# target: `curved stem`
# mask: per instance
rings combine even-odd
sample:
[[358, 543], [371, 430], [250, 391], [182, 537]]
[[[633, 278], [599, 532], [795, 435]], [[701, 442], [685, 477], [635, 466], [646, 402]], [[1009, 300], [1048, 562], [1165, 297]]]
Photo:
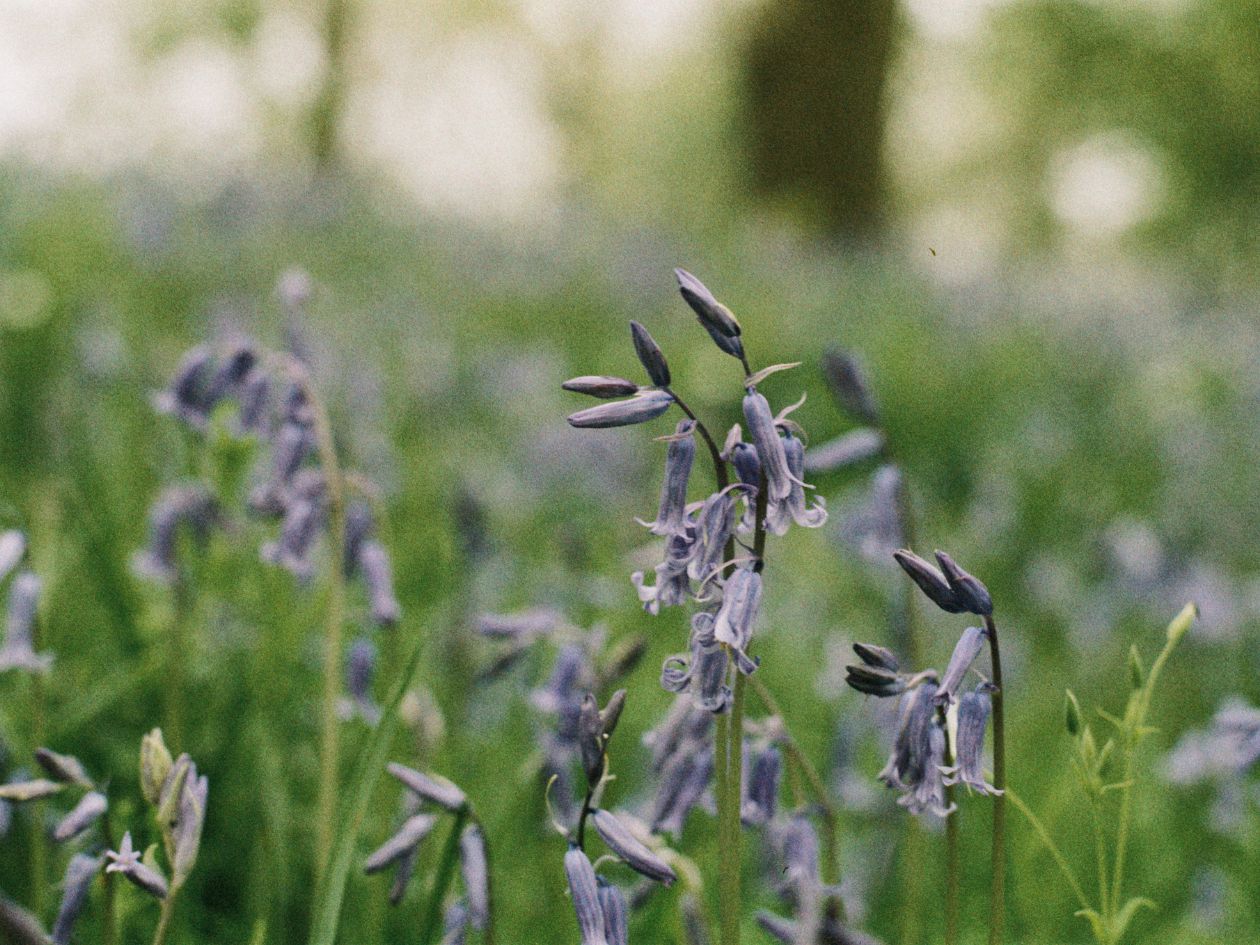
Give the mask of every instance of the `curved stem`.
[[[725, 461], [721, 458], [721, 450], [705, 424], [697, 416], [675, 391], [667, 386], [664, 391], [672, 396], [675, 402], [688, 418], [694, 421], [697, 430], [709, 450], [713, 462], [718, 489], [726, 488], [729, 484], [729, 475]], [[728, 554], [728, 560], [734, 554]]]
[[1091, 906], [1076, 876], [1065, 857], [1040, 820], [1012, 788], [1007, 787], [1005, 796], [1009, 799], [1012, 805], [1024, 815], [1043, 844], [1051, 855], [1068, 884], [1082, 909], [1089, 909]]
[[[1000, 945], [1004, 937], [1005, 913], [1005, 794], [1000, 792], [993, 797], [993, 824], [991, 865], [992, 871], [991, 888], [989, 945]], [[990, 646], [991, 667], [995, 689], [992, 693], [994, 788], [1004, 792], [1006, 779], [1004, 725], [1004, 695], [998, 633], [997, 628], [992, 616], [985, 616], [984, 621]]]

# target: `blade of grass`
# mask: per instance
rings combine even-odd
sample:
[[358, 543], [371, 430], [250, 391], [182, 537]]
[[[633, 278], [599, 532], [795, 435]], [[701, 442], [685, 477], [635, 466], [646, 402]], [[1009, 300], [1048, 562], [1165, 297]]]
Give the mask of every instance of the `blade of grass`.
[[398, 708], [419, 666], [424, 640], [422, 635], [417, 640], [397, 687], [380, 721], [365, 743], [358, 759], [350, 791], [343, 802], [340, 822], [343, 826], [332, 847], [332, 854], [315, 899], [316, 911], [308, 945], [334, 945], [345, 895], [345, 888], [354, 850], [372, 793], [384, 767], [385, 757], [398, 721]]

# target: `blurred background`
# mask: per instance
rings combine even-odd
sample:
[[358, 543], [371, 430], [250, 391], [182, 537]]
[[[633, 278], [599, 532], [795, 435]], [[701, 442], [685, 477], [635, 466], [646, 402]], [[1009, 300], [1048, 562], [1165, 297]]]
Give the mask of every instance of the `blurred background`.
[[[643, 320], [668, 354], [678, 385], [720, 428], [738, 420], [739, 375], [696, 326], [674, 289], [672, 267], [689, 268], [739, 315], [754, 363], [805, 362], [772, 382], [776, 408], [810, 393], [797, 417], [818, 443], [847, 429], [817, 370], [823, 350], [838, 344], [866, 362], [919, 510], [921, 551], [944, 547], [988, 584], [1009, 629], [1012, 783], [1070, 838], [1082, 819], [1060, 723], [1064, 687], [1114, 710], [1123, 703], [1128, 645], [1154, 656], [1166, 621], [1190, 598], [1204, 613], [1159, 695], [1149, 764], [1166, 780], [1163, 754], [1232, 695], [1260, 699], [1260, 321], [1260, 6], [1250, 0], [600, 0], [521, 0], [468, 4], [387, 0], [0, 0], [0, 526], [24, 528], [46, 587], [44, 640], [60, 656], [48, 686], [44, 733], [131, 791], [138, 737], [155, 723], [162, 679], [144, 654], [162, 632], [165, 606], [128, 571], [155, 494], [196, 466], [196, 448], [149, 405], [191, 344], [245, 334], [273, 348], [298, 331], [329, 400], [343, 456], [379, 486], [407, 634], [432, 633], [449, 657], [467, 613], [544, 604], [651, 644], [631, 682], [630, 731], [641, 734], [669, 705], [655, 681], [661, 658], [684, 647], [682, 617], [641, 615], [627, 575], [646, 560], [636, 524], [656, 503], [661, 451], [645, 430], [573, 432], [563, 418], [578, 406], [558, 385], [576, 373], [638, 374], [625, 322]], [[309, 828], [317, 641], [295, 655], [294, 678], [246, 677], [251, 636], [277, 619], [318, 624], [309, 592], [275, 577], [236, 593], [250, 550], [207, 573], [191, 682], [206, 699], [185, 745], [211, 777], [210, 851], [180, 920], [187, 941], [247, 941], [264, 915], [269, 942], [303, 940], [302, 866], [274, 853]], [[888, 641], [888, 598], [901, 579], [852, 552], [842, 525], [863, 500], [869, 467], [819, 477], [834, 522], [771, 545], [763, 673], [847, 805], [845, 869], [867, 928], [895, 942], [900, 915], [879, 824], [902, 813], [867, 795], [882, 759], [871, 707], [840, 684], [850, 640]], [[1144, 794], [1133, 844], [1143, 892], [1161, 905], [1135, 922], [1137, 940], [1260, 942], [1260, 835], [1255, 778], [1241, 776]], [[540, 791], [502, 792], [532, 751], [530, 728], [512, 719], [525, 679], [496, 684], [472, 707], [436, 654], [422, 675], [453, 737], [417, 759], [463, 783], [500, 835], [505, 940], [543, 926], [572, 939], [557, 838], [546, 833]], [[1043, 881], [1053, 865], [1014, 813], [1012, 927], [1021, 942], [1086, 941], [1069, 893]], [[295, 744], [236, 740], [227, 721], [241, 700], [265, 714], [273, 706], [259, 686], [292, 698]], [[347, 941], [382, 941], [407, 926], [406, 911], [385, 917], [384, 889], [355, 873]], [[30, 761], [26, 681], [0, 675], [0, 723], [8, 771]], [[282, 759], [294, 804], [270, 809], [267, 853], [240, 812], [263, 804], [255, 752]], [[34, 877], [17, 830], [0, 839], [0, 889], [39, 904]], [[277, 279], [295, 265], [312, 276], [315, 294], [296, 328], [275, 298]], [[966, 876], [965, 927], [979, 941], [987, 872]], [[632, 924], [632, 941], [676, 941], [650, 914]], [[942, 632], [930, 659], [947, 660], [955, 627], [943, 614], [928, 617]], [[981, 817], [964, 835], [966, 863], [983, 862]], [[468, 564], [468, 502], [484, 546]], [[932, 896], [913, 907], [934, 928]]]

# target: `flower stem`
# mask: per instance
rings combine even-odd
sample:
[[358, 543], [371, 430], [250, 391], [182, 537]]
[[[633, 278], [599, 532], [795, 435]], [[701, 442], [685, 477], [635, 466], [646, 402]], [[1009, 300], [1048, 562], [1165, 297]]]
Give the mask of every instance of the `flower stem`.
[[[944, 908], [945, 932], [944, 945], [956, 945], [958, 932], [959, 912], [959, 890], [960, 876], [958, 811], [954, 805], [955, 789], [954, 785], [944, 785], [944, 807], [952, 812], [945, 817], [946, 861], [946, 894]], [[939, 706], [937, 710], [939, 721], [946, 735], [945, 764], [950, 765], [955, 763], [953, 746], [950, 741], [945, 706]]]
[[[117, 921], [116, 898], [117, 882], [114, 874], [102, 871], [101, 875], [104, 888], [104, 898], [101, 941], [103, 945], [114, 945], [117, 940]], [[102, 840], [107, 849], [116, 849], [111, 820], [111, 809], [108, 803], [101, 819]]]
[[151, 945], [163, 945], [167, 937], [177, 895], [180, 888], [179, 884], [172, 882], [166, 897], [162, 901], [160, 916]]
[[1054, 842], [1045, 826], [1015, 791], [1008, 786], [1005, 795], [1014, 807], [1024, 815], [1043, 844], [1051, 855], [1083, 910], [1092, 908], [1077, 878], [1060, 849]]
[[453, 876], [455, 864], [458, 857], [459, 844], [463, 829], [469, 817], [469, 810], [465, 807], [458, 812], [447, 839], [431, 889], [419, 938], [420, 945], [430, 945], [440, 922], [442, 904]]
[[327, 867], [331, 848], [337, 804], [339, 761], [339, 724], [336, 708], [341, 685], [341, 658], [345, 589], [344, 556], [345, 524], [345, 497], [343, 476], [337, 456], [328, 412], [303, 366], [295, 364], [295, 371], [311, 408], [321, 467], [324, 474], [329, 512], [329, 578], [326, 613], [320, 755], [320, 775], [317, 810], [316, 865], [317, 882]]
[[721, 908], [721, 940], [724, 945], [738, 945], [740, 938], [741, 905], [740, 898], [741, 883], [740, 820], [743, 745], [742, 740], [745, 692], [745, 677], [735, 669], [733, 693], [727, 729], [728, 743], [726, 750], [727, 771], [725, 781], [724, 800], [719, 811], [719, 858], [724, 867], [719, 869], [719, 888]]
[[165, 668], [166, 677], [162, 685], [165, 715], [165, 732], [172, 745], [181, 746], [185, 745], [183, 726], [183, 702], [186, 693], [185, 668], [189, 656], [187, 627], [192, 598], [187, 576], [181, 572], [176, 574], [173, 585], [174, 613], [167, 646]]
[[[695, 423], [698, 432], [709, 450], [714, 467], [718, 490], [726, 488], [729, 484], [729, 474], [725, 462], [721, 456], [721, 451], [705, 424], [697, 416], [687, 404], [672, 389], [667, 387], [663, 390], [672, 396], [675, 402], [685, 415]], [[728, 559], [734, 555], [727, 555]]]
[[[1001, 945], [1004, 937], [1005, 913], [1005, 794], [1000, 792], [993, 797], [993, 824], [991, 866], [992, 870], [990, 912], [989, 945]], [[991, 616], [985, 616], [984, 621], [990, 645], [991, 667], [995, 689], [992, 695], [993, 723], [993, 785], [999, 792], [1004, 791], [1006, 779], [1004, 724], [1004, 694], [997, 626]]]

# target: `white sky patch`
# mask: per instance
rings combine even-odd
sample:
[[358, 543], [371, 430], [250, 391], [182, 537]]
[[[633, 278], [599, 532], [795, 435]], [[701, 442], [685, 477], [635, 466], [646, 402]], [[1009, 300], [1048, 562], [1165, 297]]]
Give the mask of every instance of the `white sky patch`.
[[495, 222], [519, 222], [531, 218], [552, 201], [561, 173], [562, 150], [560, 135], [544, 109], [538, 62], [525, 46], [506, 35], [484, 32], [450, 40], [399, 66], [388, 82], [375, 83], [360, 90], [360, 98], [351, 103], [351, 115], [359, 115], [351, 134], [370, 161], [380, 164], [428, 209]]
[[1122, 132], [1110, 132], [1094, 137], [1059, 153], [1052, 163], [1049, 174], [1050, 202], [1055, 215], [1065, 224], [1082, 235], [1104, 237], [1117, 235], [1150, 218], [1158, 208], [1163, 192], [1162, 172], [1154, 155]]
[[986, 13], [1005, 0], [908, 0], [906, 7], [914, 26], [929, 38], [941, 41], [964, 41], [973, 39], [985, 24]]
[[314, 23], [282, 8], [265, 15], [259, 24], [251, 53], [250, 69], [258, 89], [273, 102], [283, 107], [304, 108], [311, 104], [322, 80], [324, 59], [320, 36]]

